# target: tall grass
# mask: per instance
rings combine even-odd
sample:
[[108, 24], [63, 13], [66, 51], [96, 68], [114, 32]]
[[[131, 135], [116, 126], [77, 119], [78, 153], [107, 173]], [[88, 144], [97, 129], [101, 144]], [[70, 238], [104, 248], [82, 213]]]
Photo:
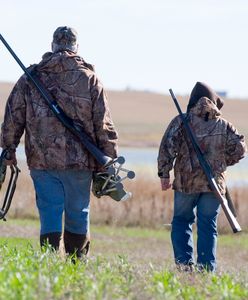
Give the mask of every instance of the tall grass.
[[[94, 224], [110, 224], [130, 226], [157, 227], [167, 227], [169, 228], [173, 213], [173, 191], [162, 192], [160, 189], [160, 183], [158, 178], [148, 178], [140, 176], [138, 179], [126, 182], [126, 189], [134, 194], [132, 198], [125, 202], [117, 202], [108, 197], [96, 198], [92, 195], [91, 204], [91, 222]], [[37, 211], [35, 204], [35, 197], [33, 185], [25, 165], [21, 165], [22, 172], [19, 180], [17, 184], [17, 188], [9, 214], [13, 217], [38, 218]], [[234, 188], [230, 191], [237, 211], [238, 219], [243, 229], [248, 230], [248, 187], [239, 188]], [[219, 232], [230, 232], [230, 227], [223, 213], [220, 214], [219, 221]]]

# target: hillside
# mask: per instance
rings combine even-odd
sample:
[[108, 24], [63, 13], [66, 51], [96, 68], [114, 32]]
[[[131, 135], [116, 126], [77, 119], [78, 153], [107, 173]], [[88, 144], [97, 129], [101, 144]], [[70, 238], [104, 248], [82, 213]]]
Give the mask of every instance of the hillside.
[[[135, 146], [158, 146], [165, 128], [169, 122], [177, 113], [172, 100], [168, 95], [164, 95], [139, 91], [107, 91], [109, 103], [115, 125], [119, 133], [120, 143], [122, 145]], [[234, 124], [243, 134], [248, 135], [248, 125], [247, 121], [248, 101], [233, 99], [226, 99], [226, 100], [223, 110], [222, 109], [224, 117]], [[0, 113], [0, 120], [2, 120], [6, 100], [13, 86], [11, 83], [0, 83], [0, 98], [1, 102]], [[187, 101], [187, 97], [178, 96], [178, 101], [179, 99], [183, 111], [185, 111]]]

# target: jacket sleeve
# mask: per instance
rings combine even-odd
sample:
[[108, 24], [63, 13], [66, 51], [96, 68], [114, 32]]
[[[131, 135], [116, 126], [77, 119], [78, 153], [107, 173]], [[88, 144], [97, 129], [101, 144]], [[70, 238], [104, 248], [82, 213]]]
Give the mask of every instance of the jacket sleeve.
[[1, 126], [1, 137], [0, 141], [2, 149], [7, 149], [14, 152], [19, 143], [25, 128], [26, 105], [25, 98], [25, 81], [23, 77], [21, 77], [14, 87], [7, 101], [5, 109], [4, 121]]
[[231, 123], [227, 123], [227, 129], [226, 148], [226, 162], [227, 166], [230, 166], [235, 164], [239, 162], [239, 160], [243, 158], [247, 149], [246, 143], [243, 135], [239, 135], [238, 132]]
[[91, 79], [91, 96], [93, 104], [93, 108], [92, 109], [93, 115], [92, 115], [95, 134], [98, 147], [108, 156], [112, 158], [117, 158], [117, 145], [118, 135], [114, 127], [110, 112], [106, 95], [102, 85], [99, 81], [95, 75]]
[[172, 171], [174, 161], [178, 153], [179, 148], [181, 139], [182, 139], [182, 134], [180, 118], [176, 116], [171, 122], [167, 128], [164, 134], [160, 145], [158, 157], [157, 161], [158, 163], [158, 176], [162, 178], [168, 178], [170, 177], [169, 173], [171, 169]]

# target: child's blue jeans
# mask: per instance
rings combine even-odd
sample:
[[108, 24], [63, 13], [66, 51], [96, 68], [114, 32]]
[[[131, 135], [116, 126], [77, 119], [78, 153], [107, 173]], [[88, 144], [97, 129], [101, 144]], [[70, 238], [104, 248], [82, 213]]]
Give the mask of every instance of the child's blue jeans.
[[217, 228], [217, 219], [220, 209], [220, 204], [213, 192], [205, 193], [187, 194], [175, 191], [174, 200], [174, 215], [172, 223], [172, 230], [171, 235], [175, 259], [176, 264], [194, 264], [192, 223], [193, 224], [195, 220], [195, 213], [194, 209], [196, 208], [197, 222], [197, 264], [202, 267], [210, 271], [215, 271], [216, 267]]

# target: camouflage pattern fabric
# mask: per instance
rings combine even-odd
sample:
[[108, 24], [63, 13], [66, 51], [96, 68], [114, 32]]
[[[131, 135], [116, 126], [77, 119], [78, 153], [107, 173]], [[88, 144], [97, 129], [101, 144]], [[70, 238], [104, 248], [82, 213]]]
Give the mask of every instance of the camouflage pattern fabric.
[[[225, 173], [227, 166], [233, 165], [243, 158], [246, 148], [244, 136], [238, 134], [237, 130], [231, 124], [221, 117], [221, 113], [215, 104], [211, 100], [206, 97], [202, 97], [189, 112], [188, 119], [190, 126], [193, 131], [202, 150], [214, 173], [215, 178], [223, 195], [226, 189], [225, 178]], [[159, 177], [167, 178], [171, 177], [169, 173], [174, 167], [174, 176], [173, 189], [186, 193], [192, 193], [207, 192], [211, 191], [208, 185], [206, 177], [200, 165], [190, 141], [186, 141], [186, 134], [184, 131], [180, 116], [176, 116], [170, 123], [162, 139], [159, 151], [158, 160], [158, 173]]]
[[[21, 136], [25, 131], [25, 148], [28, 166], [37, 169], [76, 169], [97, 170], [99, 167], [93, 158], [85, 148], [71, 132], [69, 132], [53, 113], [32, 83], [28, 81], [24, 74], [16, 84], [9, 97], [6, 106], [4, 121], [2, 125], [1, 138], [1, 147], [14, 151], [19, 144]], [[83, 59], [70, 51], [63, 51], [55, 53], [46, 53], [40, 63], [34, 66], [39, 78], [54, 97], [59, 105], [67, 115], [83, 127], [86, 133], [105, 154], [113, 158], [117, 157], [117, 135], [111, 117], [105, 92], [93, 69], [92, 65], [85, 63]]]
[[53, 35], [53, 43], [55, 43], [59, 45], [75, 45], [77, 41], [77, 34], [76, 30], [70, 27], [66, 26], [61, 26], [56, 29]]
[[53, 39], [52, 46], [53, 52], [56, 52], [64, 50], [69, 50], [75, 53], [77, 52], [77, 34], [76, 30], [70, 27], [66, 26], [61, 26], [56, 29], [53, 35]]

